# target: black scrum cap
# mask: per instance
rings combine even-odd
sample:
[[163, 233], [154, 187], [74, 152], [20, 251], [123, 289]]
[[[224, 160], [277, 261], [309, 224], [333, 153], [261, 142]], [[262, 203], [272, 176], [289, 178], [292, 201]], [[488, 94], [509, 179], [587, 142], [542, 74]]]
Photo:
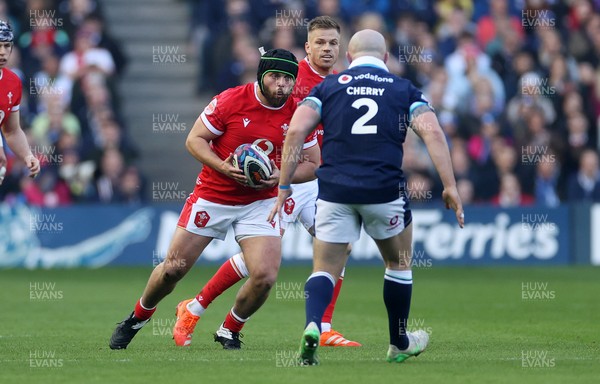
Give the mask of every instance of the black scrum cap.
[[279, 72], [291, 76], [295, 81], [298, 70], [298, 62], [294, 54], [284, 49], [272, 49], [262, 54], [258, 67], [257, 78], [260, 88], [264, 93], [263, 84], [263, 78], [266, 73], [271, 72]]

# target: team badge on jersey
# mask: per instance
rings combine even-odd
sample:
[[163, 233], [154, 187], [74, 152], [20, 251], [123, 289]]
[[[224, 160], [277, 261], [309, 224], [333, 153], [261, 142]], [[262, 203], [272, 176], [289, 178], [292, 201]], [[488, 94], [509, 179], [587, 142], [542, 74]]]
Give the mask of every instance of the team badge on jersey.
[[348, 84], [353, 79], [352, 76], [345, 74], [338, 78], [338, 82], [341, 84]]
[[204, 112], [207, 116], [208, 115], [212, 114], [215, 110], [217, 105], [217, 98], [215, 98], [205, 107]]
[[295, 205], [295, 203], [294, 199], [290, 197], [290, 198], [287, 199], [284, 204], [284, 211], [287, 215], [291, 215], [293, 213]]
[[289, 128], [289, 125], [286, 123], [284, 123], [281, 127], [283, 131], [283, 136], [285, 137]]
[[194, 223], [197, 227], [205, 227], [208, 222], [210, 219], [210, 215], [205, 211], [200, 211], [196, 213]]

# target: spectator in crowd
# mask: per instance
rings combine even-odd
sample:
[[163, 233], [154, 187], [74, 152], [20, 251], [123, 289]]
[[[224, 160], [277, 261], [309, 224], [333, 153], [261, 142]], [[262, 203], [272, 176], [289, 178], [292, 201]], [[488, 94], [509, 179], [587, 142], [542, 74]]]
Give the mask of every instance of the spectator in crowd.
[[207, 86], [212, 89], [217, 93], [222, 91], [227, 88], [217, 81], [216, 74], [229, 63], [233, 61], [232, 57], [233, 55], [232, 48], [237, 46], [236, 41], [240, 40], [247, 41], [248, 38], [254, 35], [254, 28], [252, 24], [250, 5], [247, 0], [229, 0], [226, 5], [226, 12], [227, 28], [215, 38], [215, 43], [211, 48], [211, 61], [208, 66], [213, 70], [213, 76], [207, 78]]
[[[72, 148], [61, 149], [62, 157], [62, 161], [59, 165], [58, 170], [58, 174], [68, 187], [73, 201], [78, 202], [84, 202], [94, 195], [92, 180], [96, 167], [92, 161], [82, 161], [77, 150]], [[64, 135], [66, 138], [68, 135]]]
[[581, 154], [579, 164], [579, 169], [577, 173], [570, 178], [568, 189], [568, 197], [569, 201], [589, 201], [600, 202], [600, 172], [598, 154], [597, 152], [591, 149], [586, 149]]
[[549, 207], [557, 207], [560, 203], [560, 199], [558, 195], [558, 190], [557, 185], [559, 178], [560, 169], [557, 162], [554, 154], [550, 153], [547, 157], [539, 160], [536, 165], [535, 188], [535, 197], [536, 203]]
[[475, 199], [475, 194], [474, 189], [475, 191], [474, 183], [469, 179], [465, 178], [457, 179], [457, 189], [462, 202], [464, 206], [473, 204], [477, 202]]
[[30, 93], [34, 93], [38, 98], [32, 98], [36, 101], [35, 106], [29, 107], [33, 112], [38, 113], [44, 111], [46, 107], [41, 99], [46, 95], [60, 95], [61, 100], [61, 104], [65, 107], [69, 106], [71, 101], [71, 90], [73, 86], [73, 81], [69, 77], [64, 75], [59, 72], [60, 59], [58, 55], [54, 53], [50, 53], [41, 59], [41, 68], [33, 76], [30, 83]]
[[588, 121], [582, 113], [576, 113], [567, 118], [567, 140], [571, 153], [576, 152], [585, 147], [590, 147], [594, 144], [589, 139], [589, 125]]
[[34, 206], [49, 207], [55, 207], [61, 205], [67, 205], [71, 203], [71, 197], [69, 189], [67, 185], [58, 174], [55, 167], [43, 167], [39, 175], [35, 180], [27, 177], [20, 178], [20, 187], [27, 203]]
[[121, 44], [110, 36], [106, 30], [103, 20], [96, 12], [86, 16], [80, 28], [83, 33], [87, 33], [94, 46], [102, 49], [106, 49], [110, 54], [115, 64], [115, 74], [120, 75], [122, 74], [127, 64], [127, 58], [122, 49]]
[[492, 103], [494, 112], [498, 112], [503, 108], [505, 100], [505, 94], [502, 82], [497, 74], [492, 70], [490, 58], [477, 46], [474, 36], [470, 32], [464, 31], [462, 35], [460, 36], [456, 50], [445, 59], [445, 66], [449, 76], [449, 86], [453, 91], [455, 95], [453, 109], [462, 110], [464, 113], [470, 105], [467, 103], [460, 103], [459, 100], [466, 100], [472, 94], [475, 84], [481, 79], [485, 79], [490, 82], [493, 95], [493, 99]]
[[550, 133], [546, 127], [547, 125], [544, 118], [543, 109], [536, 107], [532, 107], [529, 112], [524, 118], [523, 120], [513, 125], [512, 136], [517, 146], [549, 146], [551, 139]]
[[485, 50], [488, 50], [489, 46], [497, 39], [499, 38], [503, 31], [510, 30], [515, 32], [519, 39], [524, 39], [525, 35], [522, 20], [515, 16], [510, 14], [509, 5], [509, 0], [490, 0], [489, 3], [490, 7], [489, 14], [484, 16], [477, 21], [477, 37], [479, 45]]
[[93, 200], [103, 203], [115, 203], [121, 200], [120, 192], [119, 188], [121, 183], [121, 178], [125, 170], [125, 163], [122, 155], [117, 148], [108, 148], [103, 154], [99, 168], [95, 178]]
[[222, 69], [218, 74], [218, 89], [226, 89], [234, 87], [240, 84], [247, 83], [256, 77], [255, 69], [258, 64], [260, 58], [260, 54], [258, 50], [256, 41], [250, 37], [240, 37], [234, 40], [232, 50], [232, 55], [229, 62], [225, 63]]
[[453, 53], [456, 49], [462, 34], [466, 31], [473, 33], [475, 29], [475, 24], [470, 21], [469, 14], [465, 3], [461, 6], [454, 5], [447, 7], [448, 9], [444, 11], [440, 10], [444, 7], [443, 3], [437, 4], [437, 9], [442, 12], [440, 22], [436, 32], [441, 56], [446, 57]]
[[31, 131], [32, 135], [38, 144], [45, 145], [54, 145], [58, 142], [60, 135], [64, 132], [68, 133], [79, 139], [81, 132], [80, 123], [76, 116], [66, 110], [62, 102], [60, 94], [49, 94], [44, 97], [47, 101], [45, 111], [37, 115], [34, 119], [31, 125]]
[[139, 204], [145, 202], [145, 197], [143, 194], [144, 188], [143, 184], [144, 184], [142, 177], [136, 166], [128, 166], [121, 177], [119, 187], [118, 185], [120, 202], [130, 204]]
[[115, 71], [115, 63], [109, 51], [103, 48], [97, 48], [96, 43], [93, 39], [93, 34], [86, 30], [79, 30], [75, 36], [74, 45], [74, 49], [63, 56], [60, 65], [60, 73], [65, 75], [75, 82], [91, 71], [96, 71], [105, 76], [111, 76]]
[[[366, 13], [375, 13], [379, 15], [384, 15], [388, 14], [390, 7], [390, 0], [339, 0], [342, 14], [346, 15], [347, 19], [346, 21], [351, 22], [361, 17]], [[362, 28], [357, 28], [355, 29], [359, 30]]]
[[40, 69], [40, 63], [45, 56], [52, 53], [64, 54], [69, 49], [70, 41], [68, 33], [63, 29], [59, 27], [60, 18], [53, 16], [52, 11], [52, 2], [48, 0], [35, 0], [27, 2], [27, 7], [24, 15], [22, 24], [24, 28], [27, 27], [19, 37], [17, 44], [21, 50], [23, 55], [22, 70], [26, 73], [28, 77]]
[[132, 164], [139, 156], [137, 150], [131, 146], [129, 142], [123, 137], [123, 130], [114, 119], [108, 117], [99, 120], [99, 126], [98, 135], [95, 147], [89, 154], [88, 158], [94, 161], [98, 166], [105, 151], [112, 148], [119, 150], [123, 157], [124, 161], [128, 164]]
[[544, 73], [551, 73], [551, 67], [556, 59], [560, 59], [564, 60], [564, 74], [561, 72], [561, 76], [570, 78], [571, 79], [577, 78], [577, 66], [575, 60], [568, 55], [563, 45], [558, 31], [550, 28], [540, 28], [535, 31], [538, 33], [541, 44], [538, 50], [538, 61]]
[[534, 203], [534, 199], [532, 196], [522, 193], [519, 179], [512, 173], [506, 173], [501, 176], [499, 193], [491, 199], [491, 203], [504, 208], [530, 205]]
[[492, 152], [492, 144], [494, 140], [500, 133], [500, 128], [498, 123], [492, 115], [488, 113], [481, 116], [481, 120], [475, 122], [478, 123], [474, 129], [475, 134], [471, 135], [467, 145], [469, 155], [476, 163], [482, 166], [490, 161]]
[[74, 97], [71, 108], [74, 114], [79, 118], [81, 125], [83, 150], [87, 153], [92, 152], [95, 147], [101, 147], [99, 136], [101, 121], [108, 119], [117, 119], [115, 108], [112, 95], [106, 84], [106, 79], [101, 75], [96, 73], [85, 77], [79, 84], [81, 88], [76, 88], [78, 92], [82, 92], [82, 97]]
[[498, 37], [491, 43], [487, 47], [486, 52], [490, 57], [492, 62], [491, 65], [495, 72], [499, 75], [502, 80], [507, 100], [513, 97], [517, 92], [517, 86], [519, 77], [526, 72], [533, 70], [533, 56], [530, 52], [525, 50], [525, 43], [518, 31], [511, 28], [504, 28], [498, 31]]
[[519, 80], [520, 86], [518, 92], [509, 102], [506, 108], [507, 118], [511, 125], [522, 123], [534, 107], [539, 108], [543, 111], [545, 123], [552, 124], [556, 118], [556, 112], [552, 103], [547, 97], [542, 94], [546, 91], [549, 91], [542, 77], [535, 72], [526, 72]]
[[99, 2], [95, 0], [60, 0], [58, 7], [59, 14], [64, 21], [64, 28], [71, 37], [74, 37], [79, 29], [84, 23], [89, 16], [93, 16], [100, 15], [101, 13]]
[[475, 181], [477, 178], [474, 167], [472, 167], [470, 158], [467, 152], [466, 146], [462, 143], [455, 142], [450, 149], [450, 155], [452, 160], [452, 164], [455, 176], [457, 179], [461, 178]]

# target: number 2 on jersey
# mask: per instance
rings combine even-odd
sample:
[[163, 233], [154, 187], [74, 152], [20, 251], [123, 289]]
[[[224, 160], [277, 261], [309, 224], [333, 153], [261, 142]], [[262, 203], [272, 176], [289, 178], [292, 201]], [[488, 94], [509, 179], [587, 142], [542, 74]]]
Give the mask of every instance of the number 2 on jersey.
[[351, 106], [356, 109], [359, 109], [364, 106], [368, 108], [366, 112], [356, 120], [352, 126], [351, 131], [352, 134], [377, 134], [377, 125], [364, 125], [367, 123], [377, 114], [378, 110], [378, 105], [373, 99], [365, 98], [359, 98], [352, 103]]

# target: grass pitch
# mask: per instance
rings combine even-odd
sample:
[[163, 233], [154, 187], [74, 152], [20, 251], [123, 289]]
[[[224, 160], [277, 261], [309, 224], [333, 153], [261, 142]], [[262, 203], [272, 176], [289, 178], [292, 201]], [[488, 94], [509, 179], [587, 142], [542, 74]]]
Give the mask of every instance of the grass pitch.
[[349, 338], [364, 343], [362, 348], [320, 348], [321, 365], [317, 367], [297, 367], [293, 364], [304, 322], [303, 284], [309, 273], [309, 267], [284, 267], [267, 303], [245, 326], [242, 351], [224, 351], [211, 337], [232, 305], [237, 286], [216, 300], [198, 323], [192, 346], [188, 348], [175, 347], [171, 335], [176, 304], [182, 299], [192, 297], [215, 270], [216, 266], [195, 267], [159, 307], [152, 320], [140, 331], [127, 350], [113, 351], [108, 348], [108, 340], [117, 322], [131, 312], [136, 299], [140, 296], [150, 272], [149, 268], [111, 268], [95, 270], [0, 270], [0, 382], [5, 383], [218, 383], [383, 383], [387, 382], [446, 383], [597, 383], [600, 376], [600, 269], [589, 267], [533, 268], [432, 268], [416, 269], [409, 329], [423, 328], [431, 334], [430, 345], [424, 353], [401, 364], [390, 364], [384, 361], [388, 343], [386, 314], [382, 298], [383, 268], [350, 266], [334, 318], [334, 327]]

